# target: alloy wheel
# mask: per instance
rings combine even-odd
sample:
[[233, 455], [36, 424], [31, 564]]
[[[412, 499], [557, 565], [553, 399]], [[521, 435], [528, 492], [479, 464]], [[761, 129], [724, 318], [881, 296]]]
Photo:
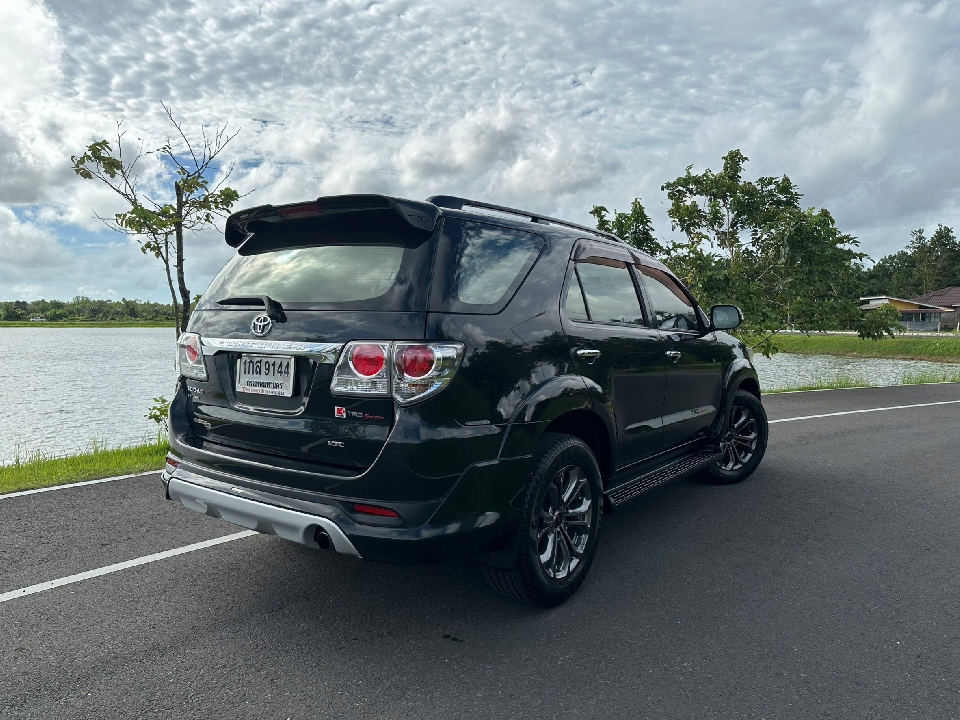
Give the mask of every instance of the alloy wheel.
[[560, 470], [552, 479], [544, 495], [539, 512], [534, 521], [534, 528], [537, 551], [542, 568], [547, 577], [557, 580], [562, 580], [570, 576], [582, 562], [592, 527], [594, 499], [587, 475], [580, 467], [569, 465]]
[[748, 409], [742, 406], [736, 405], [732, 408], [728, 430], [720, 444], [722, 456], [718, 463], [720, 469], [727, 472], [736, 471], [745, 466], [756, 452], [759, 434], [756, 419]]

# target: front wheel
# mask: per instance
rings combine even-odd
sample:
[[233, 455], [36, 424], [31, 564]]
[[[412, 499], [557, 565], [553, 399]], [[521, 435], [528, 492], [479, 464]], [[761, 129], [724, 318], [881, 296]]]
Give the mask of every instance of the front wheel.
[[768, 436], [768, 423], [764, 408], [757, 397], [745, 390], [737, 390], [731, 408], [725, 432], [720, 441], [721, 458], [708, 468], [707, 480], [719, 484], [730, 484], [743, 481], [756, 470], [765, 452]]
[[593, 454], [583, 441], [573, 436], [549, 433], [542, 440], [535, 455], [530, 480], [524, 501], [522, 519], [516, 546], [514, 569], [506, 570], [484, 566], [483, 571], [487, 583], [500, 594], [520, 602], [542, 607], [552, 607], [560, 604], [574, 594], [583, 582], [595, 555], [602, 516], [602, 489], [599, 470]]

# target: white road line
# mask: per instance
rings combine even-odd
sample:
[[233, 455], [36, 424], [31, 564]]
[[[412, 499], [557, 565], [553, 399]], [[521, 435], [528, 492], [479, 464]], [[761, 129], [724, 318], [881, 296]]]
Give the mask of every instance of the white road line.
[[41, 493], [103, 483], [119, 480], [156, 474], [161, 472], [161, 470], [155, 470], [142, 473], [130, 474], [105, 478], [46, 487], [14, 492], [5, 494], [0, 494], [0, 500]]
[[5, 602], [29, 595], [54, 589], [66, 585], [79, 582], [183, 554], [234, 541], [258, 534], [254, 531], [247, 530], [241, 532], [145, 556], [135, 559], [110, 565], [0, 594], [0, 604]]
[[769, 424], [788, 422], [829, 417], [883, 411], [912, 408], [934, 406], [955, 404], [960, 403], [960, 400], [953, 400], [949, 401], [943, 401], [895, 406], [854, 410], [795, 417], [774, 420], [770, 420]]

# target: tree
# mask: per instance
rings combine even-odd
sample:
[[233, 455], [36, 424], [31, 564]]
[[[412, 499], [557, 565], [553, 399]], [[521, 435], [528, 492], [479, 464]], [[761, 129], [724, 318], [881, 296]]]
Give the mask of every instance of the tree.
[[905, 249], [882, 258], [871, 268], [865, 271], [863, 279], [866, 295], [882, 295], [904, 298], [911, 298], [946, 287], [960, 285], [960, 243], [951, 228], [940, 224], [928, 239], [924, 227], [911, 231], [911, 239]]
[[[237, 133], [227, 134], [226, 127], [216, 126], [211, 133], [203, 126], [199, 141], [193, 141], [186, 134], [168, 106], [162, 105], [177, 140], [168, 139], [160, 148], [144, 152], [142, 142], [132, 160], [124, 159], [122, 121], [117, 122], [116, 148], [106, 138], [90, 144], [82, 155], [71, 157], [74, 172], [83, 179], [100, 181], [109, 187], [127, 203], [129, 209], [110, 218], [97, 217], [114, 230], [136, 238], [144, 254], [153, 254], [163, 265], [174, 308], [177, 335], [187, 328], [192, 308], [184, 272], [184, 240], [186, 232], [195, 233], [214, 225], [215, 217], [225, 217], [241, 195], [226, 185], [232, 169], [226, 171], [212, 187], [210, 176], [219, 168], [216, 159]], [[157, 154], [172, 183], [172, 195], [163, 201], [147, 196], [139, 187], [137, 165], [142, 158]]]
[[799, 210], [800, 193], [786, 175], [780, 178], [762, 177], [755, 182], [742, 181], [743, 166], [749, 159], [736, 149], [728, 152], [723, 158], [723, 170], [717, 174], [708, 169], [699, 174], [692, 174], [692, 166], [687, 167], [684, 175], [662, 186], [672, 204], [668, 212], [674, 227], [684, 233], [690, 242], [699, 246], [706, 244], [724, 250], [733, 264], [737, 263], [739, 254], [744, 245], [743, 234], [748, 234], [756, 243], [758, 236], [776, 226], [786, 210]]
[[686, 240], [672, 243], [663, 257], [705, 304], [734, 303], [742, 308], [747, 319], [743, 330], [760, 335], [756, 347], [767, 353], [776, 350], [773, 337], [788, 326], [803, 331], [859, 327], [862, 319], [857, 303], [862, 260], [867, 256], [857, 251], [858, 240], [839, 231], [827, 209], [800, 208], [801, 193], [787, 176], [743, 180], [743, 168], [748, 159], [738, 150], [732, 150], [723, 157], [723, 170], [715, 173], [708, 169], [695, 175], [689, 165], [684, 175], [663, 185], [671, 204], [668, 212], [674, 228], [682, 231]]
[[614, 210], [612, 221], [607, 218], [609, 211], [605, 206], [594, 205], [590, 213], [596, 220], [596, 229], [606, 232], [613, 233], [631, 245], [645, 253], [656, 256], [664, 252], [664, 247], [654, 238], [652, 222], [639, 198], [635, 198], [631, 204], [631, 209], [629, 213], [621, 212]]

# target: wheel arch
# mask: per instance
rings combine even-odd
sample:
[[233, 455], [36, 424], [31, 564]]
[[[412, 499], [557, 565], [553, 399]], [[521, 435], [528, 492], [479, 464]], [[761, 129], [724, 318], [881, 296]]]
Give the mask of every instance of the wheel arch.
[[561, 433], [574, 436], [586, 443], [596, 459], [601, 475], [601, 479], [604, 486], [612, 475], [613, 459], [611, 439], [604, 423], [593, 411], [581, 409], [566, 413], [556, 418], [545, 427], [543, 432]]
[[713, 434], [715, 437], [723, 433], [726, 428], [726, 423], [737, 391], [742, 389], [753, 395], [760, 401], [761, 393], [758, 376], [754, 367], [745, 357], [736, 360], [728, 367], [724, 377], [722, 411], [719, 415], [719, 421]]
[[553, 378], [530, 393], [521, 404], [508, 427], [501, 448], [500, 457], [514, 457], [533, 454], [537, 444], [545, 432], [565, 433], [579, 438], [587, 444], [596, 458], [604, 483], [612, 476], [615, 465], [615, 434], [613, 417], [603, 417], [606, 413], [602, 404], [598, 403], [580, 376], [566, 375]]

